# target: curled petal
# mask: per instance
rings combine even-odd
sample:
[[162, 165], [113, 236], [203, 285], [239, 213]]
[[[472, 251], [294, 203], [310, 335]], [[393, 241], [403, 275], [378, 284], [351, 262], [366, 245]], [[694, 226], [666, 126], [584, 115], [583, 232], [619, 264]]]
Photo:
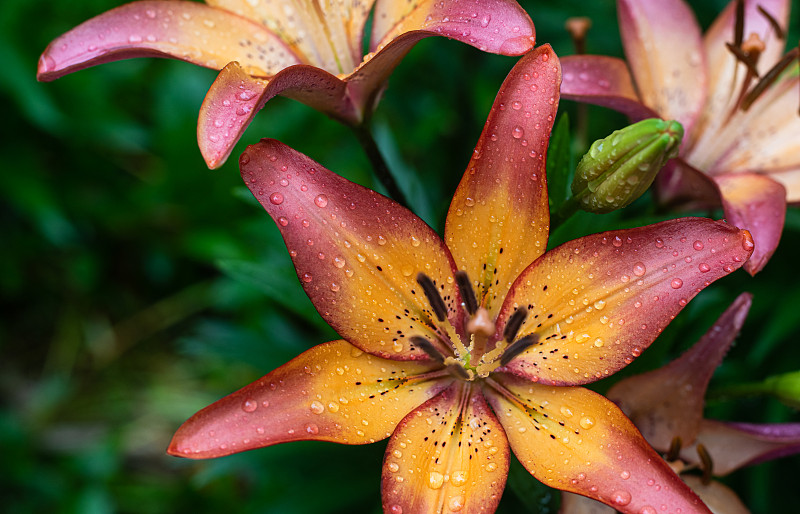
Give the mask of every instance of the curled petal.
[[718, 207], [721, 203], [719, 189], [713, 179], [701, 171], [685, 162], [683, 158], [676, 158], [669, 161], [656, 177], [656, 185], [655, 192], [660, 204], [669, 206], [678, 205], [686, 209], [705, 209]]
[[305, 156], [274, 140], [265, 140], [247, 148], [240, 159], [242, 177], [256, 198], [277, 223], [292, 257], [303, 287], [322, 316], [343, 337], [363, 350], [385, 358], [398, 359], [427, 359], [428, 355], [409, 341], [412, 336], [423, 336], [435, 343], [439, 340], [434, 327], [437, 318], [417, 281], [417, 274], [423, 273], [432, 279], [445, 302], [452, 327], [463, 327], [460, 298], [452, 278], [455, 272], [450, 254], [436, 233], [414, 214], [387, 198], [336, 175]]
[[451, 0], [444, 2], [440, 0], [378, 0], [376, 4], [370, 48], [375, 52], [394, 38], [406, 32], [420, 30], [454, 39], [488, 52], [506, 55], [522, 55], [534, 47], [535, 35], [533, 23], [527, 13], [514, 0]]
[[181, 1], [138, 1], [118, 7], [87, 21], [56, 39], [49, 45], [40, 58], [37, 79], [48, 82], [69, 73], [99, 64], [134, 57], [169, 57], [220, 70], [230, 61], [239, 61], [248, 74], [263, 77], [271, 75], [286, 67], [301, 61], [278, 36], [261, 25], [231, 13], [195, 2]]
[[607, 397], [616, 403], [635, 424], [650, 444], [659, 451], [667, 452], [674, 437], [680, 437], [684, 445], [693, 442], [700, 428], [708, 383], [715, 369], [719, 365], [742, 327], [752, 302], [752, 295], [743, 292], [697, 343], [680, 357], [662, 368], [624, 379], [613, 386], [608, 392]]
[[191, 458], [212, 458], [289, 441], [304, 440], [321, 440], [349, 444], [364, 444], [387, 438], [398, 423], [408, 412], [432, 397], [448, 384], [448, 379], [427, 380], [423, 377], [415, 377], [431, 370], [430, 366], [418, 363], [402, 363], [381, 359], [365, 353], [346, 342], [339, 340], [316, 346], [255, 382], [196, 413], [178, 429], [168, 449], [169, 454]]
[[546, 251], [549, 228], [549, 213], [546, 183], [545, 160], [551, 129], [558, 105], [560, 74], [558, 60], [549, 45], [544, 45], [522, 58], [512, 70], [501, 87], [467, 169], [451, 203], [446, 222], [445, 238], [459, 269], [465, 270], [477, 286], [478, 301], [494, 315], [510, 286], [520, 272]]
[[462, 383], [453, 385], [412, 412], [401, 421], [391, 438], [386, 451], [382, 478], [383, 504], [385, 512], [427, 512], [494, 513], [504, 488], [509, 466], [509, 449], [500, 424], [487, 405], [482, 393], [476, 387]]
[[536, 334], [539, 342], [505, 366], [511, 373], [548, 384], [573, 385], [591, 382], [615, 372], [625, 366], [646, 349], [691, 298], [712, 282], [741, 267], [753, 250], [753, 242], [748, 232], [724, 223], [701, 218], [682, 218], [640, 228], [602, 233], [571, 241], [549, 252], [525, 270], [513, 285], [498, 319], [506, 319], [518, 305], [527, 307], [528, 316], [518, 335]]
[[681, 459], [688, 463], [701, 464], [697, 452], [697, 445], [701, 444], [705, 447], [713, 462], [713, 473], [717, 476], [724, 476], [742, 467], [782, 457], [800, 453], [800, 423], [768, 424], [734, 423], [709, 420], [704, 419], [694, 445], [685, 447], [681, 452]]
[[682, 0], [618, 0], [618, 14], [623, 45], [643, 103], [657, 112], [662, 118], [678, 120], [689, 134], [705, 99], [706, 78], [700, 29], [692, 11]]
[[634, 88], [628, 68], [624, 60], [612, 57], [588, 55], [574, 55], [561, 58], [563, 77], [561, 92], [563, 98], [607, 107], [623, 113], [635, 121], [660, 115], [642, 103]]
[[767, 176], [748, 173], [744, 174], [725, 174], [715, 177], [720, 190], [726, 218], [731, 224], [750, 231], [755, 242], [755, 249], [751, 258], [745, 265], [745, 269], [752, 275], [762, 270], [777, 247], [783, 227], [786, 213], [786, 192], [783, 186]]
[[307, 65], [295, 65], [282, 70], [269, 80], [254, 78], [247, 74], [237, 62], [231, 62], [222, 70], [208, 92], [201, 107], [198, 124], [198, 143], [202, 154], [208, 166], [213, 169], [222, 166], [257, 112], [273, 97], [280, 94], [300, 101], [346, 123], [358, 123], [358, 118], [347, 95], [346, 85], [342, 80], [319, 68]]
[[634, 426], [614, 404], [596, 393], [580, 387], [552, 387], [532, 384], [520, 378], [499, 374], [492, 390], [487, 389], [487, 398], [506, 432], [511, 448], [523, 466], [536, 478], [546, 485], [593, 498], [626, 513], [638, 513], [665, 512], [709, 512], [692, 492], [647, 443]]

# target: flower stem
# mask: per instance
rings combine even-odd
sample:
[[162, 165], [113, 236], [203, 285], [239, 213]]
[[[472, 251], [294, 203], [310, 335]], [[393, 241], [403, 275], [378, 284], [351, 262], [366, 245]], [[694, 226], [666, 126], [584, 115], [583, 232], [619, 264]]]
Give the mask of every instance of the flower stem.
[[389, 196], [402, 205], [408, 207], [409, 205], [405, 195], [399, 187], [380, 151], [367, 122], [357, 126], [351, 126], [358, 140], [365, 152], [372, 166], [374, 174], [385, 188]]
[[561, 205], [555, 212], [551, 214], [550, 225], [550, 229], [551, 233], [570, 218], [574, 214], [576, 213], [579, 208], [579, 197], [572, 195], [567, 199]]

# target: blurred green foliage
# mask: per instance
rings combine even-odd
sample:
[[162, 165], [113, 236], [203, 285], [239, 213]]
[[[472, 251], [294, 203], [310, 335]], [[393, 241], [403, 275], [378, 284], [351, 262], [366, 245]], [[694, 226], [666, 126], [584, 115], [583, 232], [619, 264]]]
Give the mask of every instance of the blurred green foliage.
[[[193, 462], [170, 457], [163, 453], [174, 430], [196, 410], [243, 386], [315, 344], [335, 337], [304, 297], [277, 230], [241, 184], [235, 157], [217, 171], [207, 170], [196, 147], [195, 126], [199, 105], [216, 73], [177, 61], [135, 60], [95, 67], [48, 84], [35, 82], [37, 57], [51, 39], [86, 19], [121, 3], [115, 0], [4, 0], [0, 11], [0, 93], [4, 107], [0, 183], [0, 302], [0, 494], [3, 512], [132, 513], [208, 512], [380, 512], [380, 469], [385, 442], [357, 448], [323, 443], [294, 443], [211, 461]], [[412, 206], [435, 228], [441, 229], [449, 199], [467, 163], [496, 91], [515, 59], [484, 54], [455, 42], [433, 37], [420, 43], [394, 73], [374, 120], [378, 140], [402, 183], [413, 192]], [[753, 279], [740, 271], [714, 285], [693, 301], [655, 344], [622, 375], [639, 372], [665, 363], [693, 343], [742, 290], [756, 295], [744, 332], [711, 383], [714, 388], [800, 369], [797, 256], [800, 249], [800, 212], [790, 208], [782, 243], [766, 270]], [[377, 188], [358, 142], [347, 129], [300, 104], [277, 98], [258, 116], [232, 155], [263, 136], [277, 138], [355, 182]], [[560, 55], [573, 52], [562, 25], [569, 16], [588, 15], [594, 22], [587, 41], [589, 53], [622, 55], [613, 0], [555, 2], [522, 1], [536, 23], [538, 43], [550, 42]], [[800, 505], [797, 456], [739, 471], [726, 480], [756, 512], [786, 512]], [[643, 224], [676, 215], [656, 211], [647, 196], [620, 212], [602, 216], [580, 213], [553, 234], [552, 245], [590, 232]], [[539, 484], [515, 463], [499, 512], [555, 512], [558, 495]], [[797, 413], [774, 399], [736, 399], [711, 402], [708, 416], [754, 422], [800, 421]], [[620, 115], [590, 106], [587, 141], [602, 137], [626, 123]], [[702, 25], [707, 27], [725, 0], [693, 1]], [[562, 150], [556, 161], [567, 167], [585, 148]], [[561, 108], [574, 121], [577, 105], [564, 101]], [[557, 130], [559, 140], [569, 141], [566, 121]], [[788, 41], [798, 41], [796, 22]], [[800, 10], [800, 1], [793, 1], [795, 21]]]

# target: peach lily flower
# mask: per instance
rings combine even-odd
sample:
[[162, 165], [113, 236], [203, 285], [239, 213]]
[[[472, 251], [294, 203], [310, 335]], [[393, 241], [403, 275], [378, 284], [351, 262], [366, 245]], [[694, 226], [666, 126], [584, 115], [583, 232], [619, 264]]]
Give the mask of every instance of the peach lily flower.
[[[748, 512], [735, 493], [719, 482], [710, 481], [710, 475], [724, 476], [742, 467], [800, 452], [800, 423], [757, 424], [717, 421], [703, 418], [706, 390], [715, 369], [721, 362], [740, 330], [750, 308], [752, 297], [749, 293], [742, 293], [699, 341], [679, 358], [659, 369], [624, 379], [610, 389], [607, 396], [621, 407], [655, 449], [674, 458], [673, 467], [701, 468], [705, 479], [687, 474], [684, 478], [713, 511], [729, 513]], [[570, 507], [562, 510], [565, 514], [594, 513], [582, 499], [568, 498]], [[594, 502], [597, 512], [609, 512]]]
[[[120, 59], [149, 56], [175, 58], [221, 71], [202, 104], [198, 125], [198, 144], [209, 168], [221, 167], [255, 114], [269, 99], [280, 94], [302, 102], [348, 125], [359, 126], [369, 118], [390, 73], [417, 41], [437, 34], [464, 42], [488, 52], [519, 56], [534, 46], [534, 28], [531, 19], [514, 0], [425, 0], [421, 1], [369, 0], [340, 1], [298, 0], [207, 0], [205, 4], [187, 1], [142, 1], [123, 5], [91, 19], [52, 41], [39, 59], [38, 80], [49, 81], [90, 66]], [[363, 30], [374, 5], [370, 51], [365, 57], [362, 50]]]
[[[622, 112], [637, 120], [654, 116], [677, 120], [683, 124], [686, 135], [678, 158], [672, 160], [659, 176], [658, 189], [662, 202], [670, 204], [698, 200], [704, 205], [722, 205], [728, 222], [751, 231], [756, 244], [755, 252], [744, 268], [752, 275], [761, 270], [777, 246], [783, 226], [787, 202], [800, 202], [800, 117], [798, 102], [798, 73], [786, 73], [745, 108], [747, 97], [758, 80], [725, 44], [736, 42], [737, 0], [732, 0], [703, 37], [691, 9], [681, 0], [618, 0], [619, 24], [627, 62], [612, 57], [582, 55], [563, 58], [564, 76], [562, 95], [566, 98], [602, 105]], [[775, 27], [787, 27], [790, 0], [744, 0], [742, 14], [744, 45], [762, 76], [782, 58], [784, 45]]]
[[558, 59], [548, 45], [523, 56], [504, 82], [447, 215], [444, 240], [411, 212], [381, 195], [350, 182], [274, 139], [249, 146], [239, 160], [244, 181], [280, 228], [303, 287], [320, 313], [344, 339], [318, 345], [252, 384], [198, 412], [177, 431], [167, 451], [174, 455], [192, 458], [214, 457], [289, 441], [313, 439], [360, 445], [390, 437], [383, 466], [382, 489], [384, 511], [391, 514], [446, 511], [494, 512], [504, 488], [511, 449], [533, 476], [550, 486], [586, 495], [626, 512], [655, 512], [663, 506], [684, 512], [708, 512], [611, 401], [581, 386], [612, 374], [636, 358], [699, 290], [742, 265], [754, 248], [749, 233], [718, 221], [688, 218], [580, 238], [546, 253], [549, 217], [544, 158], [557, 108], [561, 74]]

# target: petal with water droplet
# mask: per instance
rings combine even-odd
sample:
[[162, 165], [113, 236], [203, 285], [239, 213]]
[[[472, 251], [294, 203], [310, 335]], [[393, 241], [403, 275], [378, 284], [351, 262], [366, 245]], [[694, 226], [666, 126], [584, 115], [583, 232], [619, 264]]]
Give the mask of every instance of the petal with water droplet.
[[345, 341], [339, 340], [316, 346], [255, 382], [201, 410], [184, 423], [175, 434], [168, 449], [169, 454], [191, 458], [211, 458], [290, 441], [303, 440], [321, 440], [349, 444], [363, 444], [387, 438], [401, 419], [409, 412], [436, 394], [449, 383], [449, 379], [427, 380], [413, 378], [432, 369], [424, 363], [403, 363], [381, 359], [360, 351]]
[[[410, 343], [411, 336], [423, 336], [435, 343], [441, 339], [435, 334], [436, 316], [416, 278], [421, 272], [432, 279], [445, 304], [452, 327], [463, 327], [460, 298], [453, 280], [454, 266], [449, 252], [435, 232], [414, 214], [384, 196], [351, 182], [328, 170], [304, 155], [274, 140], [263, 141], [246, 149], [240, 160], [242, 177], [256, 198], [275, 220], [283, 218], [288, 222], [278, 224], [305, 290], [322, 316], [343, 337], [363, 350], [390, 359], [429, 359], [428, 354]], [[322, 193], [328, 198], [325, 207], [321, 208], [315, 200]], [[273, 192], [281, 195], [280, 203], [273, 200]]]
[[750, 231], [756, 244], [751, 259], [745, 264], [745, 268], [752, 276], [763, 268], [776, 249], [783, 229], [786, 211], [786, 192], [783, 186], [767, 176], [751, 173], [725, 174], [713, 178], [719, 186], [726, 218], [731, 224]]
[[[451, 203], [445, 229], [445, 240], [452, 252], [458, 268], [465, 271], [477, 286], [478, 301], [494, 315], [498, 310], [513, 280], [546, 249], [549, 229], [549, 212], [546, 182], [545, 159], [551, 130], [558, 106], [560, 71], [556, 57], [549, 45], [544, 45], [522, 58], [512, 70], [500, 89], [467, 169]], [[519, 109], [511, 108], [512, 102], [519, 102]]]
[[306, 65], [293, 65], [279, 72], [268, 81], [249, 76], [236, 62], [231, 62], [222, 70], [208, 92], [201, 107], [198, 124], [198, 143], [204, 158], [210, 168], [217, 168], [223, 164], [258, 111], [274, 96], [281, 95], [295, 99], [346, 123], [357, 123], [358, 115], [348, 97], [345, 82], [321, 69]]
[[521, 378], [496, 373], [495, 392], [487, 391], [486, 396], [505, 431], [512, 450], [524, 467], [536, 478], [549, 486], [590, 497], [626, 513], [648, 512], [645, 507], [668, 505], [671, 512], [709, 512], [692, 492], [647, 443], [633, 425], [613, 403], [596, 393], [580, 387], [552, 387], [532, 384]]
[[376, 3], [370, 47], [372, 51], [379, 49], [394, 38], [412, 31], [424, 31], [431, 35], [440, 35], [466, 43], [485, 51], [507, 55], [522, 55], [534, 46], [535, 32], [533, 23], [528, 15], [515, 0], [450, 0], [445, 2], [440, 0], [423, 0], [421, 1], [380, 1]]
[[610, 108], [625, 114], [635, 121], [652, 117], [660, 117], [657, 113], [643, 104], [636, 93], [627, 65], [623, 60], [613, 57], [589, 55], [573, 55], [561, 58], [562, 71], [563, 77], [561, 88], [562, 97], [566, 99], [595, 104]]
[[494, 512], [504, 489], [509, 463], [508, 445], [499, 422], [489, 408], [480, 390], [474, 385], [456, 383], [409, 414], [398, 426], [388, 444], [384, 460], [382, 480], [383, 502], [385, 512], [391, 512], [390, 507], [398, 504], [404, 512], [455, 512], [472, 514]]
[[680, 437], [684, 444], [690, 444], [695, 440], [703, 415], [707, 386], [716, 368], [721, 362], [740, 330], [752, 302], [752, 295], [743, 292], [697, 343], [677, 359], [667, 365], [652, 371], [626, 378], [613, 386], [607, 393], [607, 397], [616, 403], [634, 423], [650, 444], [660, 452], [667, 453], [674, 437]]
[[51, 42], [40, 59], [38, 79], [46, 81], [53, 80], [66, 74], [98, 64], [134, 57], [169, 57], [216, 69], [220, 69], [231, 61], [238, 61], [250, 75], [267, 76], [300, 61], [288, 46], [275, 34], [263, 26], [229, 12], [193, 2], [140, 1], [120, 6], [87, 21]]
[[690, 133], [704, 102], [707, 81], [702, 52], [701, 32], [691, 9], [681, 0], [621, 0], [617, 3], [621, 35], [626, 56], [643, 103], [666, 119], [675, 119], [683, 125], [686, 133]]
[[[537, 333], [539, 342], [511, 361], [505, 368], [512, 373], [545, 383], [574, 385], [592, 382], [615, 372], [628, 364], [648, 347], [691, 298], [710, 283], [742, 266], [754, 249], [749, 233], [722, 222], [701, 218], [682, 218], [640, 228], [600, 233], [569, 242], [547, 253], [525, 270], [512, 287], [498, 319], [499, 327], [517, 305], [526, 306], [529, 315], [519, 331], [519, 337]], [[693, 244], [699, 239], [705, 244], [698, 250]]]

